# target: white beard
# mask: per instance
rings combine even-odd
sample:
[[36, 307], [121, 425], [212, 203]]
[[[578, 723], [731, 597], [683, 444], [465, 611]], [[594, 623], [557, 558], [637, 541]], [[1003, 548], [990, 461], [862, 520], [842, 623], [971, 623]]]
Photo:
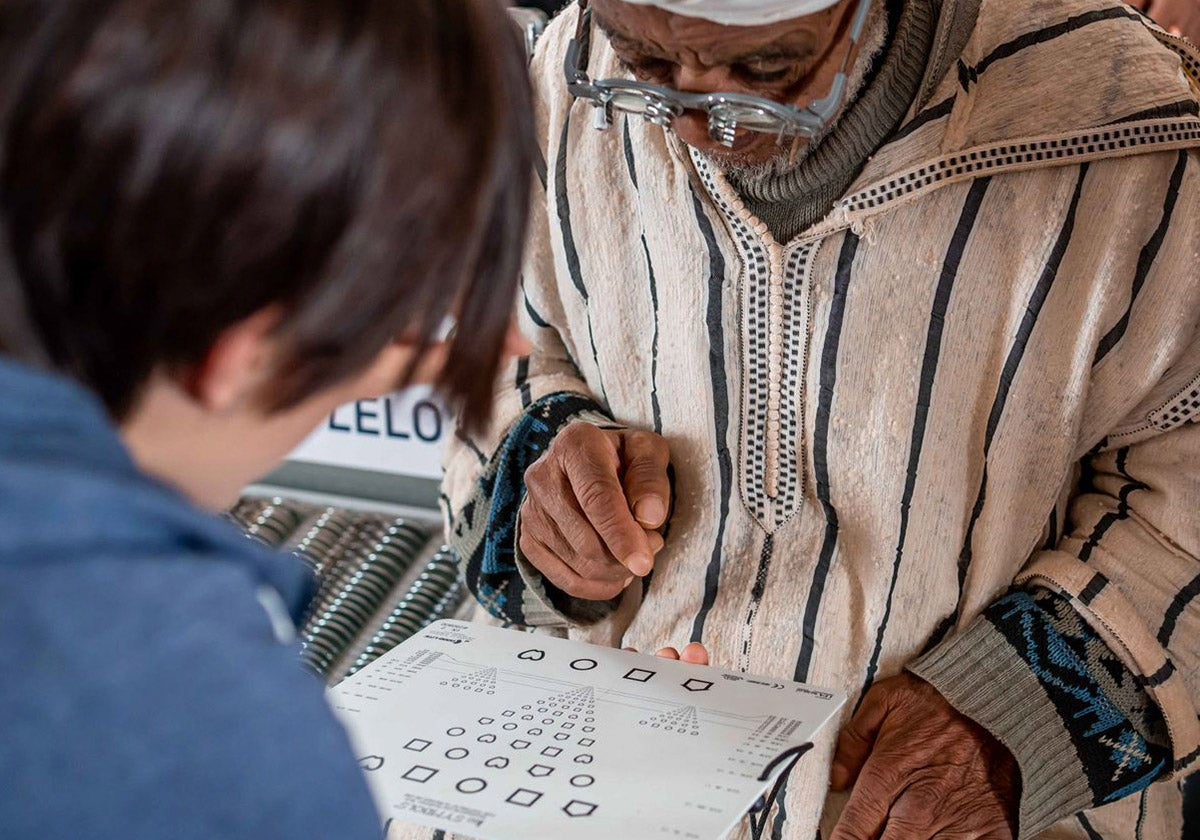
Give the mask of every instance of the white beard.
[[[719, 170], [744, 183], [778, 178], [798, 169], [815, 151], [836, 126], [840, 117], [839, 113], [806, 142], [794, 143], [785, 138], [777, 154], [767, 161], [748, 165], [740, 163], [735, 152], [710, 151], [703, 153]], [[861, 50], [848, 77], [847, 92], [841, 114], [854, 103], [865, 87], [867, 75], [886, 46], [889, 33], [886, 4], [877, 4], [871, 12]]]

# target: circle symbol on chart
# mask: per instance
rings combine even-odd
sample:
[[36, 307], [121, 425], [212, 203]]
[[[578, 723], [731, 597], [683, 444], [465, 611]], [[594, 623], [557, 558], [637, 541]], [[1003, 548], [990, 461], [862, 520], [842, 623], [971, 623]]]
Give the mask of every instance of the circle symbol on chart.
[[448, 750], [445, 754], [446, 758], [453, 760], [460, 760], [469, 756], [469, 750], [462, 748], [455, 748]]
[[518, 654], [518, 659], [522, 660], [539, 662], [538, 661], [543, 661], [546, 655], [544, 651], [539, 649], [529, 649]]
[[570, 667], [574, 670], [579, 671], [590, 671], [598, 667], [598, 664], [596, 660], [584, 658], [575, 660], [570, 663]]
[[466, 778], [457, 783], [456, 788], [460, 793], [467, 794], [476, 794], [481, 792], [487, 788], [487, 782], [479, 778]]
[[446, 734], [453, 737], [457, 737], [461, 736], [465, 734], [465, 729], [461, 727], [453, 727], [448, 729]]
[[586, 774], [581, 774], [571, 778], [570, 784], [578, 788], [583, 788], [590, 787], [595, 781], [594, 777]]

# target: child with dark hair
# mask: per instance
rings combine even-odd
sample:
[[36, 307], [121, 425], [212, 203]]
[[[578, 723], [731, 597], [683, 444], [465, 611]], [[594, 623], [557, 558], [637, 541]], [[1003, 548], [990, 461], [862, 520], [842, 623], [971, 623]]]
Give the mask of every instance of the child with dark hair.
[[325, 705], [322, 688], [298, 667], [289, 635], [309, 587], [299, 567], [257, 548], [211, 515], [286, 454], [337, 405], [410, 383], [435, 382], [470, 423], [485, 416], [497, 363], [520, 342], [510, 327], [533, 152], [522, 47], [498, 3], [487, 0], [8, 0], [0, 5], [0, 746], [0, 834], [7, 838], [369, 837], [380, 834], [376, 815], [344, 734]]

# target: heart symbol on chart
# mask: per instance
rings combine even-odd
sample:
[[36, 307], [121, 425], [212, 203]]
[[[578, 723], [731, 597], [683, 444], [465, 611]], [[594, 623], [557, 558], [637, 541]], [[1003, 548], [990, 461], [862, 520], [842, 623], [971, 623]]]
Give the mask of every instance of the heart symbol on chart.
[[509, 763], [509, 759], [502, 757], [496, 757], [490, 759], [485, 762], [485, 767], [496, 769], [504, 769], [508, 767]]
[[518, 656], [518, 659], [530, 661], [543, 661], [546, 655], [544, 651], [536, 649], [532, 649], [521, 652]]
[[367, 771], [375, 771], [380, 769], [384, 764], [384, 757], [372, 755], [363, 758], [359, 760], [360, 766]]

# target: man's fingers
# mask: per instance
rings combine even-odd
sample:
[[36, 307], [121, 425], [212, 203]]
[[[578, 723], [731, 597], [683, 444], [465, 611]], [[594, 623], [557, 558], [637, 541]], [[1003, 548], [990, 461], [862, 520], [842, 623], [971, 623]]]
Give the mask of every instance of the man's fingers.
[[665, 541], [661, 534], [656, 531], [647, 531], [647, 535], [651, 550], [656, 555], [661, 552], [665, 545]]
[[572, 597], [592, 601], [608, 601], [620, 595], [628, 585], [622, 582], [589, 580], [582, 577], [569, 567], [550, 549], [529, 533], [523, 532], [520, 537], [520, 550], [551, 584]]
[[876, 772], [870, 761], [868, 761], [829, 840], [879, 840], [886, 824], [890, 807], [897, 794], [884, 776]]
[[567, 473], [575, 496], [584, 514], [616, 559], [637, 576], [644, 577], [653, 569], [653, 555], [645, 529], [634, 519], [615, 470], [584, 453], [570, 464]]
[[670, 458], [669, 446], [663, 437], [649, 432], [631, 431], [622, 434], [623, 483], [627, 502], [637, 521], [646, 529], [659, 529], [665, 524], [670, 506], [670, 483], [668, 473]]
[[547, 481], [547, 486], [539, 486], [536, 495], [531, 492], [522, 515], [522, 528], [535, 527], [533, 535], [583, 578], [599, 581], [628, 581], [632, 578], [629, 570], [617, 562], [578, 505], [566, 477], [560, 474]]
[[710, 658], [707, 649], [702, 645], [698, 643], [691, 643], [684, 649], [680, 655], [680, 659], [686, 663], [706, 666], [710, 664]]
[[680, 660], [680, 654], [675, 648], [667, 647], [658, 651], [656, 655], [661, 658], [673, 660]]
[[839, 735], [831, 773], [831, 788], [836, 791], [844, 791], [855, 782], [874, 745], [879, 729], [887, 715], [886, 696], [886, 686], [877, 686], [870, 689], [860, 708]]
[[881, 840], [923, 840], [936, 836], [946, 823], [942, 818], [945, 806], [946, 791], [932, 779], [924, 779], [914, 783], [910, 781], [898, 795], [889, 810], [886, 825]]

